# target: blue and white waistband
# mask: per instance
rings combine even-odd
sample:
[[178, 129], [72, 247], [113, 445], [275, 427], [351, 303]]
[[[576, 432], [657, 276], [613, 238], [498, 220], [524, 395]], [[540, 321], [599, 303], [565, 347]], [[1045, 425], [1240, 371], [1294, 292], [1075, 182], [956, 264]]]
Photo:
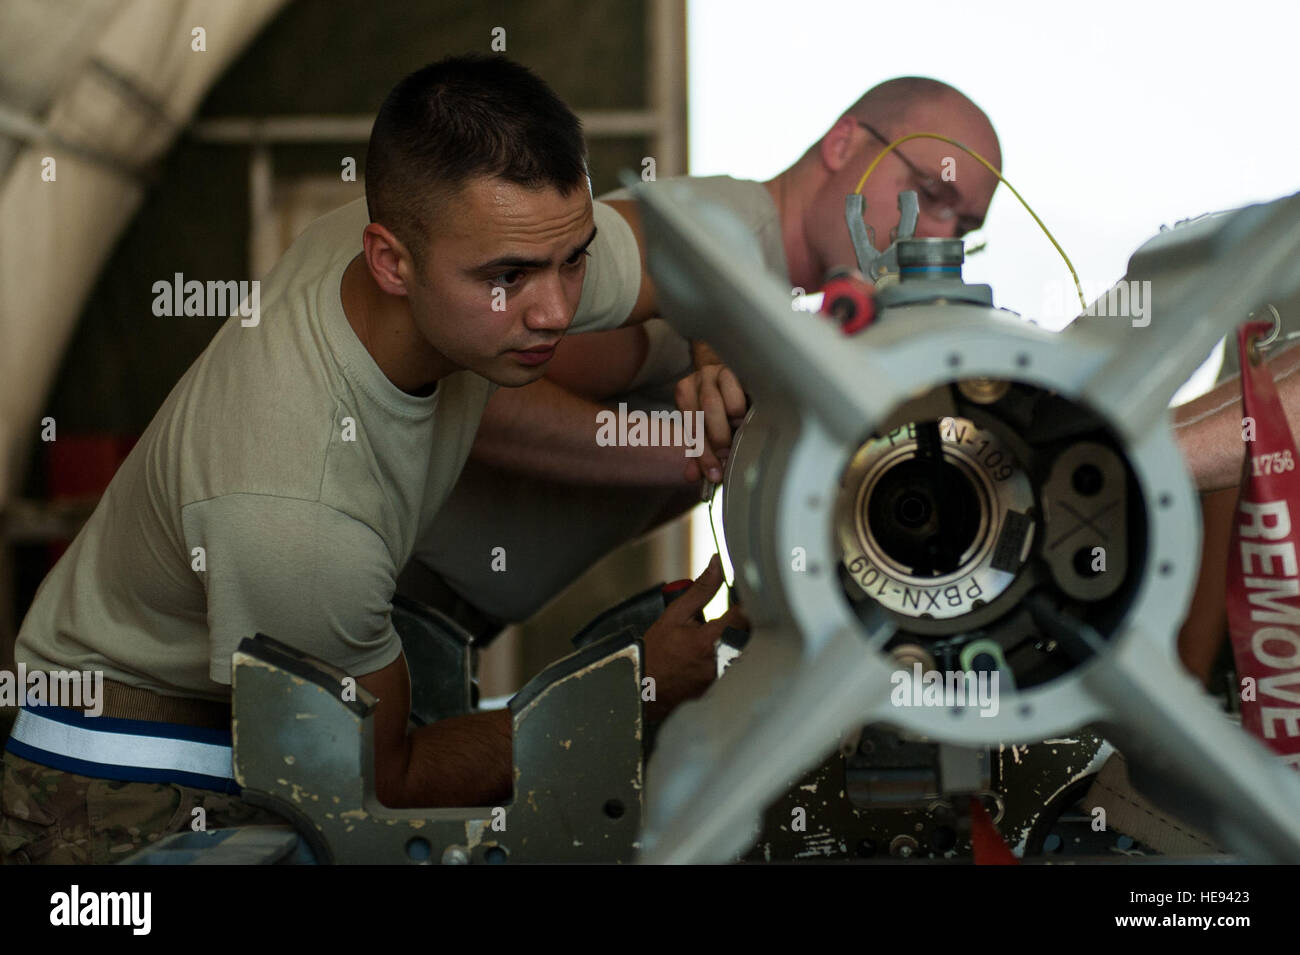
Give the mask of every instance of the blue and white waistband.
[[106, 717], [88, 717], [78, 711], [59, 707], [21, 707], [5, 749], [18, 757], [49, 767], [89, 777], [135, 782], [173, 783], [234, 794], [240, 791], [233, 778], [232, 732], [171, 723]]

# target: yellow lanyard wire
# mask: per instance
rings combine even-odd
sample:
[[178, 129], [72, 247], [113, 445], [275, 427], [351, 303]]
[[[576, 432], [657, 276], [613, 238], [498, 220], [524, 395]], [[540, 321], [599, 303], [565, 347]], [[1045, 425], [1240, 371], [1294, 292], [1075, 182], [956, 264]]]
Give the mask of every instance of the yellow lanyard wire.
[[853, 194], [860, 194], [867, 180], [881, 160], [898, 146], [910, 140], [923, 138], [936, 139], [954, 146], [967, 153], [1005, 184], [1008, 190], [1017, 198], [1044, 233], [1063, 259], [1073, 279], [1082, 310], [1086, 310], [1087, 305], [1077, 273], [1070, 260], [1058, 242], [1039, 217], [1009, 181], [986, 159], [957, 140], [938, 134], [921, 132], [905, 135], [889, 143], [872, 161], [857, 184]]

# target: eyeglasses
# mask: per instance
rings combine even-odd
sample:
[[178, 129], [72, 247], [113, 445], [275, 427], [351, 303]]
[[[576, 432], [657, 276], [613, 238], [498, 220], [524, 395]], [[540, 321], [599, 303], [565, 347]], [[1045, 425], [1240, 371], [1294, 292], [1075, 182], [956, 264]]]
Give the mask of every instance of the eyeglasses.
[[[919, 197], [919, 204], [923, 206], [927, 215], [944, 222], [950, 221], [958, 215], [954, 207], [960, 198], [953, 187], [929, 174], [906, 157], [899, 149], [895, 148], [891, 152], [911, 171]], [[861, 120], [854, 120], [857, 124], [887, 147], [891, 141], [869, 124]], [[965, 217], [959, 235], [982, 227], [982, 222], [969, 217]]]

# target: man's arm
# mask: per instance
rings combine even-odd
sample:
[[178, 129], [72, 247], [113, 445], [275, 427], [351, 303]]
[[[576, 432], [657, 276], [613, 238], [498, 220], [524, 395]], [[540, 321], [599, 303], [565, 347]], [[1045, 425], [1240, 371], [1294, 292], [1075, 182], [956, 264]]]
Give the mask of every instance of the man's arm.
[[637, 201], [632, 200], [600, 200], [616, 211], [626, 221], [635, 237], [641, 260], [640, 277], [640, 286], [635, 304], [624, 325], [635, 325], [643, 322], [656, 314], [658, 309], [652, 280], [647, 266], [646, 245], [641, 225]]
[[[382, 803], [393, 808], [497, 805], [511, 800], [513, 789], [512, 715], [508, 709], [454, 717], [408, 731], [410, 684], [404, 656], [386, 667], [358, 679], [359, 684], [380, 698], [374, 714], [374, 768], [376, 793]], [[715, 594], [722, 581], [721, 564], [716, 557], [695, 583], [666, 609], [664, 615], [646, 631], [644, 673], [655, 681], [655, 699], [646, 706], [647, 719], [661, 719], [680, 702], [699, 695], [713, 682], [716, 674], [716, 645], [727, 626], [746, 627], [744, 616], [734, 607], [717, 620], [702, 624], [696, 616]]]
[[[645, 239], [640, 220], [638, 203], [633, 200], [615, 200], [607, 199], [601, 201], [615, 210], [627, 223], [635, 239], [641, 259], [640, 284], [637, 300], [623, 327], [637, 325], [657, 315], [659, 311], [656, 295], [648, 267]], [[722, 364], [722, 360], [703, 340], [691, 340], [691, 347], [694, 364], [697, 369], [709, 365]], [[621, 343], [625, 345], [632, 339], [623, 339]]]
[[[720, 482], [733, 431], [743, 418], [747, 402], [742, 388], [732, 372], [724, 366], [714, 351], [704, 341], [692, 341], [692, 354], [697, 373], [679, 381], [676, 398], [679, 409], [685, 413], [704, 412], [706, 439], [702, 457], [685, 460], [682, 471], [687, 481], [694, 482], [706, 477], [715, 483]], [[637, 300], [625, 325], [636, 325], [657, 314], [658, 306], [646, 259], [646, 245], [637, 203], [632, 200], [602, 200], [626, 220], [636, 240], [641, 258], [641, 282]]]
[[358, 678], [358, 683], [381, 700], [374, 713], [374, 773], [376, 793], [381, 803], [392, 808], [476, 806], [498, 805], [511, 799], [513, 763], [511, 714], [508, 709], [477, 713], [441, 720], [407, 732], [410, 707], [410, 680], [404, 655], [380, 670]]
[[523, 388], [498, 388], [486, 407], [471, 453], [475, 460], [500, 468], [557, 481], [576, 484], [636, 486], [674, 486], [683, 484], [684, 448], [667, 446], [652, 447], [602, 446], [597, 443], [598, 413], [612, 410], [571, 392], [544, 378]]
[[[177, 573], [199, 573], [205, 590], [211, 678], [218, 683], [231, 683], [231, 655], [242, 639], [260, 632], [357, 676], [358, 683], [380, 699], [374, 710], [374, 779], [378, 799], [391, 807], [497, 805], [512, 794], [512, 725], [509, 710], [464, 715], [409, 731], [410, 689], [408, 669], [390, 614], [396, 572], [386, 544], [369, 526], [320, 502], [258, 494], [231, 494], [196, 502], [183, 508], [185, 562], [178, 561]], [[715, 672], [708, 664], [724, 626], [742, 624], [735, 614], [704, 625], [692, 617], [717, 591], [723, 577], [717, 562], [647, 631], [645, 672], [658, 684], [658, 702], [647, 709], [650, 716], [663, 715], [674, 703], [703, 691]], [[188, 561], [194, 548], [202, 548], [204, 561], [196, 571]]]
[[1202, 533], [1201, 562], [1196, 585], [1189, 608], [1178, 635], [1178, 650], [1184, 666], [1205, 684], [1228, 631], [1226, 601], [1227, 567], [1230, 554], [1230, 540], [1238, 498], [1238, 488], [1232, 487], [1225, 490], [1205, 493], [1200, 498]]
[[604, 401], [626, 392], [632, 387], [648, 356], [649, 344], [646, 329], [638, 325], [610, 330], [567, 336], [561, 343], [547, 367], [546, 378], [575, 394], [594, 401]]
[[262, 495], [228, 495], [188, 505], [183, 512], [187, 548], [203, 547], [206, 562], [200, 574], [206, 593], [212, 679], [230, 683], [230, 655], [242, 638], [261, 632], [358, 676], [358, 682], [381, 699], [374, 713], [377, 796], [387, 805], [489, 805], [510, 796], [511, 735], [509, 713], [475, 714], [426, 726], [407, 737], [410, 706], [409, 672], [390, 615], [396, 569], [386, 545], [369, 526], [318, 502]]
[[[1203, 492], [1214, 491], [1236, 486], [1240, 483], [1244, 454], [1240, 377], [1221, 384], [1204, 395], [1174, 410], [1175, 435], [1199, 490]], [[1300, 348], [1276, 354], [1265, 363], [1275, 378], [1279, 396], [1293, 434], [1300, 419], [1300, 365]]]

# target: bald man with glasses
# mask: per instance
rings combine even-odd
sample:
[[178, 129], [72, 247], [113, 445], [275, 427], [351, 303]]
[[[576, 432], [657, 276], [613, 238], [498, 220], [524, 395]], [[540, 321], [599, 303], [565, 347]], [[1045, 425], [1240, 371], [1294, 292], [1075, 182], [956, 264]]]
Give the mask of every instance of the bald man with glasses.
[[[972, 101], [950, 86], [924, 78], [901, 78], [884, 83], [867, 92], [795, 164], [765, 185], [779, 210], [793, 284], [812, 292], [820, 288], [827, 270], [837, 265], [853, 265], [856, 258], [844, 219], [844, 198], [853, 192], [869, 164], [890, 142], [912, 133], [936, 133], [960, 141], [1000, 169], [1002, 152], [989, 119]], [[918, 196], [917, 237], [956, 238], [980, 228], [998, 181], [994, 175], [960, 149], [937, 139], [916, 139], [885, 156], [863, 187], [866, 226], [878, 251], [889, 246], [898, 221], [897, 196], [903, 190], [914, 190]], [[676, 402], [683, 408], [705, 410], [709, 451], [686, 467], [691, 480], [702, 474], [717, 483], [735, 422], [745, 413], [745, 398], [739, 383], [707, 347], [696, 345], [694, 374], [679, 382]]]
[[[690, 344], [658, 319], [630, 332], [595, 333], [563, 341], [544, 379], [522, 389], [500, 389], [487, 408], [471, 457], [456, 488], [399, 583], [403, 590], [452, 614], [483, 638], [507, 623], [525, 620], [603, 555], [696, 504], [700, 472], [720, 481], [723, 460], [707, 447], [727, 448], [731, 419], [744, 413], [744, 396], [739, 385], [701, 343], [693, 363]], [[754, 233], [767, 268], [795, 288], [817, 291], [830, 268], [857, 262], [844, 218], [844, 200], [887, 142], [912, 132], [935, 132], [961, 141], [1000, 168], [998, 139], [986, 115], [958, 90], [934, 80], [910, 76], [881, 83], [862, 96], [791, 167], [765, 183], [722, 176], [678, 178], [697, 198], [727, 207]], [[887, 248], [898, 220], [898, 193], [915, 189], [919, 200], [918, 236], [955, 237], [981, 227], [997, 178], [960, 150], [938, 140], [919, 139], [887, 155], [864, 186], [865, 221], [879, 250]], [[686, 458], [681, 447], [602, 447], [596, 443], [597, 413], [623, 401], [642, 410], [672, 410], [678, 382], [697, 403], [712, 388], [705, 409], [710, 439], [701, 458]], [[602, 197], [630, 222], [639, 242], [644, 276], [644, 245], [635, 202], [622, 191]], [[514, 472], [527, 463], [535, 473], [545, 461], [557, 462], [555, 482], [524, 479]], [[576, 460], [588, 481], [580, 487], [564, 474]]]

